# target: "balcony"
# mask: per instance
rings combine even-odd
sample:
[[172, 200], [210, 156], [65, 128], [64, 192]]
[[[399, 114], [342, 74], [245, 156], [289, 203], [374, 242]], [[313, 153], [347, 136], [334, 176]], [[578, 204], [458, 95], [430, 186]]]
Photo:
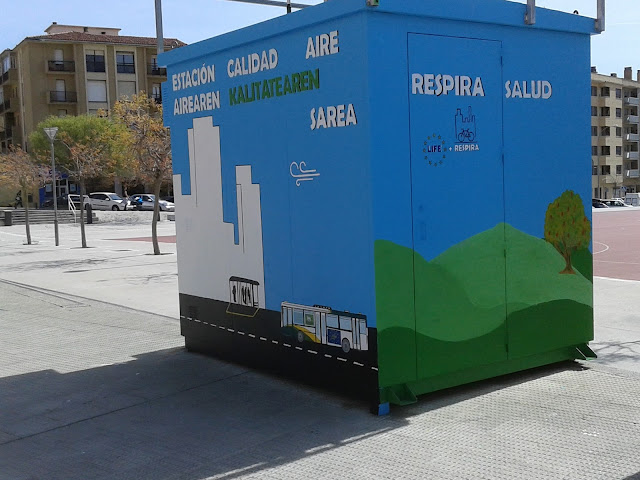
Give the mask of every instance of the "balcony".
[[639, 142], [640, 140], [640, 134], [639, 134], [630, 133], [625, 135], [625, 140], [628, 142]]
[[5, 102], [0, 103], [0, 114], [11, 109], [11, 103], [10, 99], [7, 99], [3, 101]]
[[54, 60], [52, 61], [47, 61], [47, 72], [61, 73], [62, 72], [71, 73], [75, 72], [75, 61], [60, 61]]
[[625, 119], [626, 123], [636, 124], [640, 123], [640, 117], [636, 115], [627, 115]]
[[3, 130], [0, 129], [0, 140], [4, 140], [12, 138], [12, 133], [13, 135], [12, 129], [11, 127], [7, 127]]
[[77, 92], [59, 91], [49, 91], [49, 103], [77, 103]]
[[12, 67], [11, 68], [3, 73], [0, 77], [0, 85], [6, 83], [17, 83], [18, 79], [17, 71], [16, 68]]
[[626, 175], [624, 175], [628, 178], [639, 178], [640, 176], [640, 170], [636, 169], [634, 170], [626, 170]]
[[640, 158], [640, 154], [639, 152], [635, 152], [631, 151], [633, 152], [625, 152], [625, 156], [624, 158], [628, 160], [639, 160]]
[[625, 97], [624, 99], [624, 103], [625, 105], [640, 106], [640, 98], [636, 97]]
[[161, 76], [166, 77], [167, 73], [166, 68], [164, 67], [159, 67], [158, 65], [154, 64], [148, 64], [147, 67], [147, 74], [151, 76]]

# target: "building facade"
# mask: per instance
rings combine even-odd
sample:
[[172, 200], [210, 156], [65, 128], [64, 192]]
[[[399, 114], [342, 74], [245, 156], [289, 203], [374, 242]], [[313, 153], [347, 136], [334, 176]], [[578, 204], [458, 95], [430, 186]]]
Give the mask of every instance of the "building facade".
[[[144, 91], [161, 103], [161, 83], [166, 80], [166, 69], [158, 66], [156, 37], [120, 36], [118, 28], [107, 28], [60, 25], [54, 22], [41, 36], [27, 37], [12, 49], [5, 49], [0, 55], [0, 148], [4, 153], [11, 144], [19, 145], [29, 151], [28, 135], [35, 129], [39, 122], [52, 115], [57, 116], [85, 114], [95, 114], [100, 110], [108, 111], [119, 98]], [[177, 39], [166, 38], [164, 42], [165, 50], [186, 45]], [[69, 192], [67, 183], [63, 182], [59, 187], [58, 196]], [[5, 197], [8, 192], [0, 192], [0, 197]]]
[[640, 138], [639, 131], [640, 118], [639, 111], [640, 69], [633, 80], [632, 67], [625, 67], [623, 78], [618, 78], [616, 74], [606, 75], [599, 74], [593, 66], [591, 72], [591, 100], [592, 172], [592, 190], [594, 198], [609, 198], [624, 197], [626, 193], [640, 192], [639, 147]]

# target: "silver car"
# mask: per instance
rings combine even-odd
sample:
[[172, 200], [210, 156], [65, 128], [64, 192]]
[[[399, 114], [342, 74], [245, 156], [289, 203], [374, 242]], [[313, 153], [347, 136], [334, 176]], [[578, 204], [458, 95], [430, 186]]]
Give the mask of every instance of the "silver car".
[[89, 194], [89, 201], [93, 209], [98, 210], [110, 210], [117, 211], [126, 209], [126, 201], [114, 192], [95, 192]]
[[[154, 208], [155, 196], [152, 194], [136, 194], [130, 196], [127, 204], [129, 209], [136, 210], [153, 210]], [[159, 207], [160, 211], [168, 211], [172, 212], [175, 211], [175, 207], [174, 203], [163, 200], [159, 200]]]

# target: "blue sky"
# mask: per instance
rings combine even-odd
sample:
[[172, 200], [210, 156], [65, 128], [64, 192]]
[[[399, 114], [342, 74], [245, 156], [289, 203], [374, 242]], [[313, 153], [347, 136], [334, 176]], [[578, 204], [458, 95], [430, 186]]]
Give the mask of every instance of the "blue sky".
[[[40, 35], [54, 21], [63, 24], [85, 25], [122, 28], [120, 35], [155, 36], [154, 0], [112, 0], [101, 2], [88, 2], [84, 0], [63, 0], [56, 2], [41, 0], [24, 0], [12, 2], [3, 2], [2, 11], [5, 21], [0, 32], [0, 49], [12, 48], [27, 36]], [[165, 36], [178, 38], [188, 43], [192, 43], [283, 14], [284, 9], [219, 0], [162, 0]], [[592, 65], [597, 66], [599, 72], [606, 74], [615, 72], [621, 75], [625, 66], [632, 66], [635, 70], [640, 69], [640, 60], [636, 39], [640, 30], [640, 0], [607, 0], [607, 13], [606, 32], [592, 39]], [[570, 12], [577, 9], [581, 15], [596, 17], [596, 0], [537, 0], [537, 6]], [[320, 0], [297, 0], [297, 3], [316, 4]], [[522, 4], [527, 0], [515, 0]]]

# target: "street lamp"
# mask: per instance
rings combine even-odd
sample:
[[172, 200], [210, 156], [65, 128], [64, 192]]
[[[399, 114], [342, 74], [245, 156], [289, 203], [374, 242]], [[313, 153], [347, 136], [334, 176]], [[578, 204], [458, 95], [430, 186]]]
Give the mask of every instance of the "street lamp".
[[54, 140], [56, 136], [58, 129], [57, 127], [51, 127], [43, 129], [50, 141], [51, 157], [52, 166], [53, 186], [53, 190], [54, 220], [55, 241], [55, 245], [59, 246], [58, 216], [57, 213], [57, 185], [54, 150]]

